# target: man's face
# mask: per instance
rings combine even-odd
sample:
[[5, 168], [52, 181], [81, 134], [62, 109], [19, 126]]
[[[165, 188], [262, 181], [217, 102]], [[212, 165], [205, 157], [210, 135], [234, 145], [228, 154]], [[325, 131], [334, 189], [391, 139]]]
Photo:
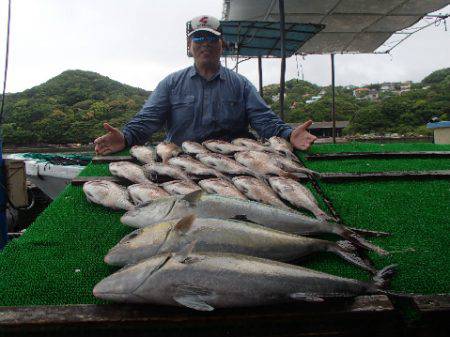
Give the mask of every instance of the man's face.
[[195, 63], [201, 66], [216, 66], [219, 62], [222, 51], [222, 41], [220, 37], [208, 32], [202, 31], [193, 34], [190, 38], [190, 49], [191, 53], [195, 60]]

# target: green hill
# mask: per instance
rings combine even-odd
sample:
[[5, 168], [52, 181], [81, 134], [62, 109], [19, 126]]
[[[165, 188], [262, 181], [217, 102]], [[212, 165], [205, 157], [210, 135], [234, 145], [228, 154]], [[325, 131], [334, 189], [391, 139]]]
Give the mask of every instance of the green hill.
[[19, 93], [7, 94], [4, 112], [3, 139], [5, 144], [24, 144], [47, 143], [59, 144], [70, 143], [89, 143], [97, 136], [103, 133], [102, 125], [104, 121], [109, 121], [112, 125], [120, 127], [136, 113], [150, 94], [150, 92], [129, 86], [93, 72], [77, 70], [68, 70], [44, 83]]
[[[68, 70], [44, 83], [19, 93], [7, 94], [6, 99], [3, 129], [3, 143], [8, 144], [25, 144], [30, 145], [40, 143], [60, 144], [73, 143], [88, 143], [103, 133], [102, 125], [106, 120], [120, 129], [141, 107], [151, 92], [129, 86], [92, 72], [77, 70]], [[433, 72], [418, 83], [413, 83], [410, 91], [399, 94], [395, 91], [381, 92], [381, 84], [366, 85], [367, 88], [378, 90], [380, 98], [375, 101], [353, 97], [353, 87], [336, 87], [336, 112], [337, 120], [351, 120], [347, 133], [378, 133], [389, 132], [422, 134], [429, 132], [424, 125], [434, 116], [448, 120], [450, 116], [450, 67]], [[286, 82], [285, 111], [285, 121], [290, 122], [299, 122], [311, 119], [318, 121], [331, 121], [331, 87], [319, 87], [309, 82], [294, 79]], [[264, 98], [274, 111], [279, 112], [279, 84], [264, 86]]]

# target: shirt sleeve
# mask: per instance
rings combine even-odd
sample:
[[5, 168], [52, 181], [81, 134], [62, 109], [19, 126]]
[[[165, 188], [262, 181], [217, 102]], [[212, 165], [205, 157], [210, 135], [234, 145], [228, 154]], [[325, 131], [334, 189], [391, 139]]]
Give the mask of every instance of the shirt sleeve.
[[151, 94], [141, 109], [123, 128], [123, 132], [127, 146], [137, 145], [141, 145], [148, 141], [152, 134], [162, 128], [167, 118], [168, 113], [170, 109], [170, 92], [168, 84], [168, 79], [166, 78], [160, 82], [155, 90]]
[[288, 140], [293, 129], [283, 121], [265, 102], [252, 84], [247, 80], [245, 80], [244, 89], [244, 94], [246, 113], [252, 128], [255, 129], [259, 136], [267, 139], [273, 136], [279, 136]]

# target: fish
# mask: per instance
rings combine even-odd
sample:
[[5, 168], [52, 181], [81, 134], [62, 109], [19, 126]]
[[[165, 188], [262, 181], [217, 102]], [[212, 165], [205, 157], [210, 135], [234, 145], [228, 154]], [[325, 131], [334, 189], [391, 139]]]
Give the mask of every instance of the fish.
[[144, 183], [134, 184], [127, 187], [128, 192], [135, 205], [140, 205], [151, 201], [158, 198], [165, 197], [171, 195], [155, 184], [150, 182]]
[[153, 149], [147, 146], [143, 146], [135, 145], [130, 148], [130, 154], [140, 162], [145, 164], [147, 163], [151, 163], [155, 161], [155, 154]]
[[275, 136], [268, 138], [268, 143], [270, 147], [276, 151], [281, 154], [283, 154], [294, 161], [300, 162], [297, 156], [293, 153], [293, 147], [291, 143], [285, 139], [280, 137]]
[[201, 189], [199, 186], [192, 181], [184, 180], [174, 180], [161, 184], [162, 188], [170, 194], [173, 195], [183, 195], [188, 194]]
[[274, 153], [273, 153], [268, 156], [266, 156], [267, 159], [274, 163], [281, 166], [281, 168], [287, 172], [298, 173], [306, 174], [306, 175], [311, 176], [315, 176], [317, 177], [321, 175], [318, 172], [311, 170], [305, 167], [301, 163], [297, 161], [293, 161], [293, 160], [287, 157]]
[[354, 248], [347, 243], [342, 244], [329, 241], [290, 234], [278, 231], [248, 222], [210, 218], [197, 218], [193, 215], [189, 215], [181, 219], [164, 222], [136, 230], [124, 237], [117, 245], [110, 249], [104, 259], [105, 263], [115, 266], [122, 266], [135, 263], [141, 260], [163, 253], [174, 253], [182, 250], [185, 245], [195, 242], [194, 251], [199, 252], [217, 252], [242, 254], [280, 261], [296, 261], [307, 255], [318, 252], [332, 252], [347, 261], [372, 273], [377, 272], [374, 268], [368, 265], [355, 254]]
[[181, 152], [182, 154], [182, 149], [177, 145], [174, 143], [165, 141], [160, 143], [156, 146], [156, 151], [158, 155], [161, 159], [164, 164], [166, 164], [169, 159], [178, 156]]
[[225, 155], [230, 155], [236, 152], [249, 150], [246, 147], [242, 146], [238, 146], [228, 142], [220, 140], [208, 140], [204, 142], [203, 141], [202, 145], [211, 151]]
[[314, 216], [320, 219], [329, 220], [335, 220], [327, 214], [323, 210], [319, 208], [317, 201], [311, 191], [296, 181], [288, 178], [280, 177], [269, 177], [268, 180], [270, 185], [275, 192], [282, 198], [286, 200], [295, 206], [309, 211], [314, 214]]
[[247, 138], [237, 138], [233, 140], [232, 139], [231, 143], [238, 146], [243, 147], [244, 147], [248, 150], [263, 151], [272, 151], [272, 148], [261, 143], [255, 140]]
[[126, 212], [121, 218], [122, 224], [137, 228], [150, 226], [163, 221], [178, 219], [190, 214], [194, 214], [198, 217], [211, 217], [225, 219], [238, 219], [253, 222], [277, 230], [300, 235], [308, 235], [332, 233], [341, 237], [360, 247], [374, 251], [381, 255], [385, 255], [389, 253], [366, 240], [348, 228], [338, 223], [332, 223], [304, 215], [294, 210], [283, 209], [252, 201], [222, 196], [217, 194], [206, 194], [201, 191], [197, 191], [184, 196], [174, 196], [155, 200], [151, 203], [139, 206], [134, 210]]
[[173, 158], [169, 159], [168, 164], [179, 167], [190, 174], [198, 176], [214, 176], [225, 179], [229, 179], [216, 170], [207, 166], [195, 159], [189, 156], [180, 156]]
[[178, 167], [167, 164], [159, 163], [150, 163], [152, 164], [147, 164], [143, 166], [143, 170], [146, 177], [153, 181], [158, 181], [162, 177], [167, 177], [180, 180], [191, 180], [191, 178], [182, 170]]
[[249, 307], [292, 302], [322, 302], [331, 298], [353, 297], [365, 294], [384, 294], [389, 293], [384, 289], [395, 271], [395, 265], [387, 266], [381, 270], [368, 282], [345, 278], [277, 261], [237, 254], [204, 252], [194, 253], [186, 249], [180, 252], [160, 254], [124, 268], [97, 283], [93, 290], [93, 295], [97, 298], [116, 302], [139, 303], [186, 307], [201, 311], [211, 311], [217, 308]]
[[283, 203], [278, 197], [276, 193], [274, 193], [272, 189], [259, 179], [253, 177], [243, 176], [233, 177], [232, 180], [235, 186], [245, 195], [252, 200], [284, 209], [291, 209]]
[[230, 175], [255, 175], [258, 177], [256, 174], [244, 166], [238, 163], [233, 159], [221, 154], [217, 153], [208, 153], [204, 154], [198, 154], [196, 157], [199, 161], [208, 166], [213, 168], [218, 171]]
[[209, 193], [222, 195], [223, 196], [233, 197], [242, 199], [247, 200], [247, 199], [231, 182], [218, 178], [213, 178], [209, 179], [205, 179], [198, 182], [198, 183], [203, 190]]
[[190, 141], [186, 141], [182, 143], [182, 150], [187, 154], [194, 155], [204, 153], [209, 153], [209, 151], [202, 145], [196, 142]]
[[149, 182], [149, 180], [147, 179], [141, 166], [125, 161], [121, 161], [117, 162], [111, 162], [109, 165], [109, 169], [112, 175], [124, 178], [132, 182], [137, 183]]
[[126, 188], [113, 182], [105, 180], [92, 180], [84, 183], [83, 187], [83, 191], [86, 196], [88, 201], [116, 210], [124, 209], [129, 211], [135, 208], [135, 207], [129, 199], [129, 195]]
[[284, 171], [281, 167], [280, 163], [271, 160], [269, 155], [265, 153], [257, 151], [243, 151], [241, 152], [237, 152], [234, 156], [235, 160], [249, 169], [254, 172], [261, 176], [270, 175], [270, 174], [275, 175], [290, 177], [295, 179], [296, 178], [295, 174]]

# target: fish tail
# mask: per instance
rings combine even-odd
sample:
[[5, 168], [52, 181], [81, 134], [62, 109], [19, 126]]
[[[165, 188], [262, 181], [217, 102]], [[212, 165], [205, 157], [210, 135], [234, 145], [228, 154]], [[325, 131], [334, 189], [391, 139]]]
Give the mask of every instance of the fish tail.
[[377, 270], [371, 265], [357, 254], [357, 249], [349, 242], [345, 241], [345, 244], [330, 242], [327, 250], [339, 256], [348, 262], [365, 270], [373, 274], [377, 274]]
[[351, 230], [343, 226], [341, 226], [337, 224], [332, 224], [332, 225], [334, 229], [334, 233], [341, 236], [342, 237], [358, 246], [375, 252], [379, 254], [380, 255], [389, 255], [389, 253], [385, 250], [378, 246], [373, 244]]
[[395, 274], [397, 269], [397, 265], [396, 264], [392, 264], [392, 265], [387, 266], [377, 272], [372, 279], [372, 281], [373, 285], [377, 287], [382, 289], [387, 287], [389, 284], [392, 278]]

